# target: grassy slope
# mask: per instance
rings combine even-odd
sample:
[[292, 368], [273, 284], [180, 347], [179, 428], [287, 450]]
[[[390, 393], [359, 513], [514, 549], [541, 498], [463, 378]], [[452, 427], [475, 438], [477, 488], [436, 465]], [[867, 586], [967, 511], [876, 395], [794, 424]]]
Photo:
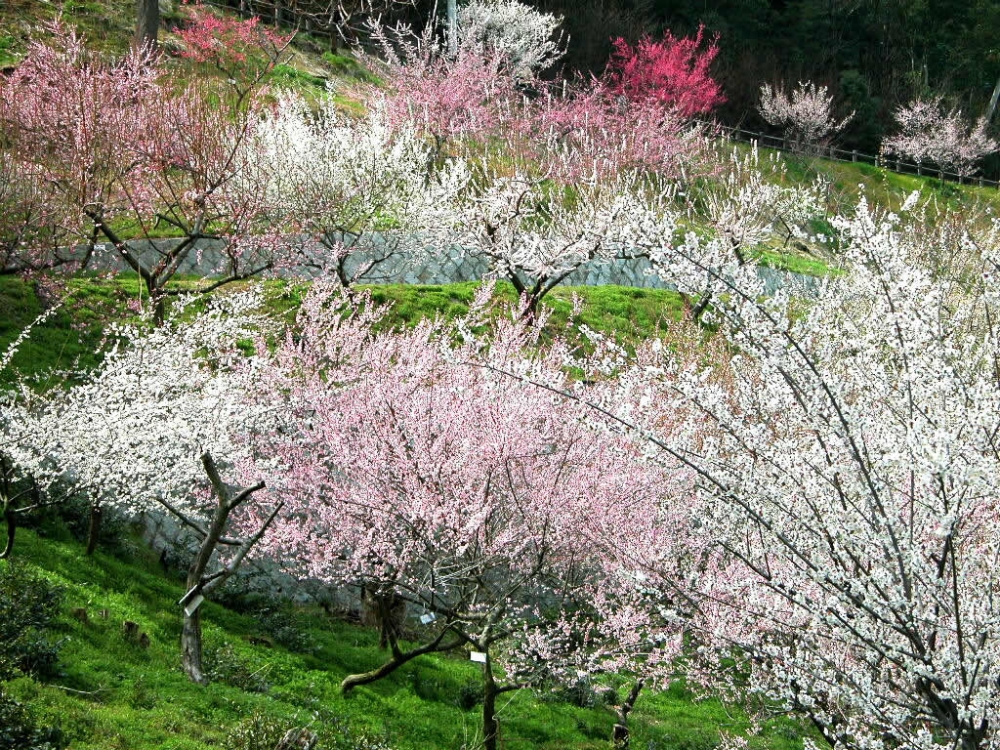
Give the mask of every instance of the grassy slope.
[[[178, 669], [179, 614], [174, 604], [182, 592], [180, 580], [164, 577], [153, 552], [134, 545], [128, 556], [100, 554], [90, 561], [81, 556], [81, 546], [57, 523], [43, 539], [28, 531], [20, 532], [17, 554], [68, 588], [58, 636], [66, 638], [61, 661], [66, 674], [48, 686], [25, 678], [9, 685], [12, 694], [29, 702], [43, 721], [61, 726], [77, 748], [199, 748], [224, 745], [228, 732], [257, 711], [284, 722], [315, 720], [314, 727], [334, 734], [348, 730], [356, 737], [370, 735], [388, 740], [394, 748], [456, 748], [475, 737], [479, 723], [478, 707], [460, 708], [461, 696], [475, 693], [477, 670], [462, 657], [428, 657], [346, 700], [336, 689], [345, 674], [371, 668], [380, 660], [374, 632], [313, 613], [299, 616], [315, 647], [299, 653], [250, 645], [247, 639], [262, 632], [256, 618], [206, 604], [206, 639], [210, 650], [230, 643], [233, 661], [246, 673], [256, 673], [271, 685], [266, 696], [219, 682], [202, 689], [189, 684]], [[96, 364], [93, 349], [107, 320], [120, 319], [140, 287], [132, 277], [76, 279], [68, 284], [69, 297], [58, 313], [36, 329], [16, 356], [13, 369], [32, 376], [54, 368]], [[606, 287], [559, 290], [552, 298], [551, 329], [564, 330], [571, 313], [574, 293], [582, 298], [581, 322], [626, 340], [648, 336], [680, 315], [679, 299], [671, 292]], [[719, 728], [740, 733], [747, 727], [745, 718], [714, 701], [699, 702], [677, 685], [664, 693], [644, 695], [635, 714], [637, 747], [710, 748], [717, 744]], [[584, 708], [523, 693], [503, 707], [505, 747], [605, 747], [614, 718], [608, 706]], [[430, 314], [459, 315], [467, 310], [477, 284], [469, 283], [435, 287], [373, 286], [375, 300], [394, 303], [390, 325], [407, 325]], [[33, 286], [11, 277], [0, 278], [0, 350], [43, 308]], [[287, 315], [298, 305], [306, 286], [269, 283], [269, 306], [274, 314]], [[784, 720], [774, 724], [755, 746], [783, 750], [797, 747], [798, 725]], [[152, 639], [148, 652], [125, 641], [120, 633], [122, 620], [135, 620]], [[85, 624], [68, 615], [75, 608], [86, 607], [90, 620]], [[497, 296], [513, 300], [513, 289], [500, 285]], [[110, 612], [106, 621], [96, 614], [104, 608]]]
[[[123, 275], [111, 280], [96, 278], [75, 278], [67, 282], [64, 302], [56, 313], [32, 331], [15, 356], [10, 372], [0, 373], [0, 384], [12, 381], [14, 371], [30, 377], [53, 371], [92, 366], [98, 363], [93, 351], [101, 340], [104, 324], [127, 315], [128, 302], [138, 299], [140, 288], [135, 276]], [[565, 329], [572, 314], [574, 294], [582, 300], [582, 310], [575, 322], [615, 337], [625, 343], [655, 335], [657, 328], [681, 317], [682, 307], [678, 294], [664, 290], [649, 290], [609, 286], [603, 287], [558, 288], [544, 302], [553, 311], [548, 326], [553, 331]], [[477, 286], [476, 281], [438, 286], [383, 285], [368, 287], [377, 303], [392, 304], [389, 325], [409, 325], [422, 318], [437, 314], [453, 317], [467, 312]], [[34, 284], [12, 277], [0, 277], [0, 352], [44, 310]], [[276, 314], [288, 314], [295, 309], [308, 285], [274, 281], [265, 283], [269, 309]], [[496, 292], [499, 299], [513, 302], [517, 297], [509, 284], [498, 284]], [[193, 282], [181, 280], [172, 286], [184, 286]]]
[[[90, 560], [82, 556], [81, 545], [55, 525], [44, 538], [26, 530], [20, 534], [16, 554], [66, 589], [65, 605], [54, 635], [64, 640], [60, 661], [65, 674], [45, 685], [24, 677], [7, 685], [14, 697], [28, 701], [42, 721], [60, 726], [77, 750], [136, 749], [189, 750], [225, 746], [228, 732], [258, 711], [288, 724], [309, 724], [327, 738], [325, 747], [354, 747], [365, 737], [384, 740], [395, 748], [456, 748], [476, 737], [480, 706], [459, 707], [462, 694], [476, 691], [478, 670], [463, 654], [421, 658], [391, 677], [343, 698], [336, 687], [347, 673], [374, 667], [381, 659], [375, 631], [305, 611], [294, 614], [298, 625], [312, 647], [297, 654], [278, 646], [252, 645], [248, 639], [264, 634], [255, 618], [209, 603], [204, 606], [206, 644], [210, 652], [228, 643], [227, 661], [269, 683], [267, 693], [248, 692], [219, 680], [204, 688], [188, 683], [179, 669], [179, 614], [175, 603], [184, 591], [180, 580], [164, 576], [153, 552], [135, 545], [131, 555], [98, 553]], [[520, 692], [500, 711], [505, 748], [606, 748], [614, 717], [607, 705], [582, 708], [553, 698]], [[719, 730], [742, 734], [748, 727], [745, 715], [711, 700], [697, 701], [679, 685], [665, 692], [641, 697], [634, 715], [635, 747], [707, 750], [717, 744]], [[783, 750], [799, 747], [800, 727], [787, 720], [777, 720], [751, 742], [753, 748]], [[122, 621], [133, 620], [151, 637], [148, 650], [124, 640]], [[76, 607], [87, 609], [87, 623], [70, 614]], [[98, 614], [107, 608], [107, 620]]]

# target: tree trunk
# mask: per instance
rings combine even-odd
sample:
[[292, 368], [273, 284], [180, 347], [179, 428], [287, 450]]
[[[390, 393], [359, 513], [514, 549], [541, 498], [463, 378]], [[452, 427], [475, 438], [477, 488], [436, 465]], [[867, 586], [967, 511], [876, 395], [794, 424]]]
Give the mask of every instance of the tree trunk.
[[186, 582], [187, 592], [178, 603], [185, 610], [181, 639], [182, 665], [185, 672], [193, 682], [200, 684], [208, 683], [202, 668], [202, 637], [199, 606], [209, 591], [222, 584], [235, 573], [248, 553], [260, 539], [274, 520], [282, 505], [278, 505], [253, 536], [237, 542], [226, 542], [237, 545], [237, 552], [214, 573], [208, 575], [207, 570], [223, 535], [230, 513], [249, 498], [252, 494], [265, 486], [262, 481], [235, 494], [223, 481], [216, 465], [210, 454], [206, 451], [201, 457], [204, 468], [213, 486], [218, 505], [207, 528], [203, 528], [161, 499], [162, 504], [188, 527], [194, 529], [202, 542], [197, 554], [189, 569]]
[[92, 556], [98, 545], [102, 525], [103, 513], [103, 509], [98, 501], [94, 501], [90, 507], [89, 520], [87, 541], [85, 551], [85, 556]]
[[6, 526], [6, 542], [3, 550], [0, 554], [0, 559], [8, 559], [12, 552], [16, 530], [16, 516], [12, 498], [11, 478], [13, 470], [6, 457], [0, 456], [0, 501], [2, 501], [3, 516]]
[[458, 33], [457, 10], [457, 0], [447, 0], [448, 36], [448, 42], [449, 56], [453, 59], [457, 57], [458, 53]]
[[375, 669], [364, 673], [348, 675], [341, 683], [341, 690], [345, 695], [356, 687], [374, 682], [390, 674], [400, 667], [419, 656], [430, 653], [451, 651], [465, 642], [460, 639], [442, 643], [445, 634], [449, 631], [445, 630], [431, 642], [407, 652], [401, 652], [395, 639], [390, 643], [393, 655], [391, 659]]
[[628, 717], [634, 707], [635, 703], [644, 684], [644, 678], [637, 679], [625, 701], [616, 710], [618, 720], [613, 728], [612, 745], [615, 750], [629, 750], [630, 744], [630, 733], [628, 727]]
[[181, 635], [182, 657], [182, 663], [184, 671], [192, 681], [198, 684], [207, 684], [208, 681], [203, 672], [202, 655], [203, 651], [202, 644], [202, 633], [199, 607], [189, 615], [185, 613]]
[[135, 43], [137, 47], [148, 46], [154, 49], [157, 45], [160, 18], [159, 9], [159, 0], [136, 0], [136, 22]]
[[166, 297], [163, 293], [158, 293], [154, 290], [151, 294], [153, 309], [153, 318], [155, 327], [161, 327], [165, 323], [166, 313]]
[[4, 511], [4, 518], [6, 526], [6, 542], [3, 550], [0, 554], [0, 559], [9, 559], [13, 549], [17, 525], [16, 520], [16, 515], [13, 509], [5, 506]]
[[483, 673], [484, 677], [483, 684], [483, 744], [484, 750], [497, 750], [499, 735], [499, 727], [496, 717], [496, 700], [498, 693], [497, 686], [493, 676], [490, 656], [487, 651], [486, 660], [483, 666]]
[[990, 123], [996, 110], [998, 102], [1000, 99], [1000, 78], [999, 76], [991, 97], [985, 118], [988, 125]]

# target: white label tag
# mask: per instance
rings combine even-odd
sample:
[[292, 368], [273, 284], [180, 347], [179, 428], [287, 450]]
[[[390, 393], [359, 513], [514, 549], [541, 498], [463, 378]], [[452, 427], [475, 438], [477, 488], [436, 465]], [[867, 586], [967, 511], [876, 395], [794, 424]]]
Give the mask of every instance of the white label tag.
[[429, 624], [433, 622], [437, 619], [435, 613], [426, 613], [420, 616], [420, 622], [425, 625]]
[[482, 663], [486, 663], [487, 659], [487, 654], [483, 652], [472, 651], [470, 654], [470, 660], [474, 662]]
[[184, 611], [186, 616], [190, 617], [199, 607], [204, 602], [204, 597], [200, 594], [198, 594], [185, 606]]

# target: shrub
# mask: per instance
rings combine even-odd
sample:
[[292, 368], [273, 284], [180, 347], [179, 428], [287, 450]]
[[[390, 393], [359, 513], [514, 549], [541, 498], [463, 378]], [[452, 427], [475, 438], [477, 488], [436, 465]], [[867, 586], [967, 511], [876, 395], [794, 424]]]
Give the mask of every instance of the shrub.
[[275, 643], [291, 651], [299, 653], [312, 652], [316, 647], [316, 642], [303, 627], [299, 619], [293, 614], [282, 609], [277, 605], [273, 604], [260, 610], [257, 619], [261, 630], [272, 638]]
[[38, 727], [33, 716], [25, 705], [9, 696], [0, 687], [0, 750], [57, 750], [66, 747], [67, 743], [58, 728], [48, 727]]
[[58, 613], [64, 592], [45, 578], [34, 573], [22, 564], [10, 562], [0, 569], [0, 679], [8, 679], [18, 672], [41, 677], [51, 676], [55, 672], [59, 643], [53, 643], [47, 638], [46, 631]]
[[251, 715], [235, 727], [227, 736], [224, 746], [233, 750], [273, 750], [279, 746], [288, 731], [292, 728], [291, 724], [271, 717], [261, 711], [254, 711]]
[[231, 643], [224, 643], [220, 646], [209, 650], [205, 653], [206, 675], [212, 682], [221, 682], [248, 692], [266, 693], [270, 686], [265, 677], [266, 667], [255, 669], [249, 660], [237, 653]]

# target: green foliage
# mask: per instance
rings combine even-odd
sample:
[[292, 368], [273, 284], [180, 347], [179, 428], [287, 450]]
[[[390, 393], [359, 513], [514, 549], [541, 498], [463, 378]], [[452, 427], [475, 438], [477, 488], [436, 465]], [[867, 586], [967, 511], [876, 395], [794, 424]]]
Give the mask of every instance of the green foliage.
[[288, 89], [305, 93], [320, 93], [326, 91], [326, 79], [322, 77], [308, 73], [287, 64], [277, 64], [269, 75], [269, 82], [277, 88]]
[[59, 750], [67, 745], [61, 733], [57, 728], [39, 727], [36, 723], [35, 718], [25, 705], [6, 694], [2, 686], [0, 686], [0, 750]]
[[16, 51], [17, 45], [17, 41], [15, 37], [6, 34], [0, 36], [0, 67], [4, 67], [12, 65], [17, 62], [19, 56]]
[[351, 79], [361, 82], [381, 86], [384, 82], [377, 76], [370, 71], [354, 57], [348, 54], [344, 54], [327, 51], [323, 53], [322, 59], [326, 66], [337, 76], [346, 79]]
[[18, 673], [29, 674], [42, 678], [55, 674], [60, 644], [50, 640], [49, 630], [53, 620], [59, 612], [63, 596], [62, 589], [24, 565], [15, 561], [9, 561], [5, 564], [0, 563], [0, 679], [8, 679]]
[[285, 736], [288, 731], [294, 728], [290, 723], [273, 717], [260, 710], [255, 710], [249, 717], [241, 722], [227, 735], [224, 745], [231, 750], [274, 750]]

